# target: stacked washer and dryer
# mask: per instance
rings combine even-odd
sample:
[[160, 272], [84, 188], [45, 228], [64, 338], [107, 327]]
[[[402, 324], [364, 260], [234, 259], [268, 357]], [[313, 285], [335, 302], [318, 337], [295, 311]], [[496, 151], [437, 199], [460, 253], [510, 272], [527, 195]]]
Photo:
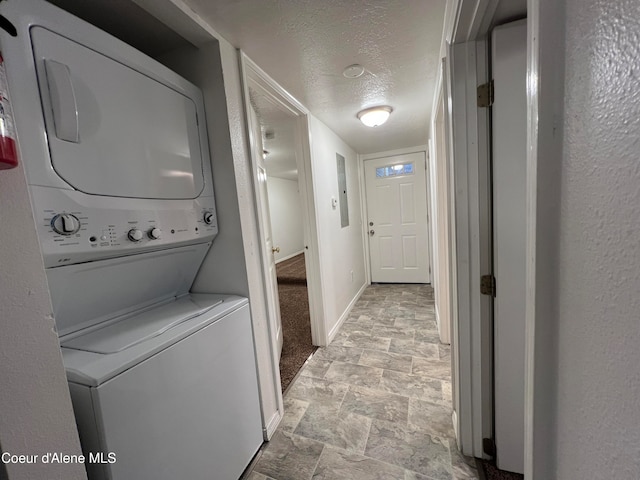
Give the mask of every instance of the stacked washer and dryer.
[[17, 29], [16, 37], [2, 30], [0, 38], [14, 113], [21, 160], [25, 168], [64, 361], [84, 453], [115, 453], [115, 463], [86, 463], [90, 480], [212, 479], [229, 480], [239, 477], [263, 441], [251, 322], [247, 299], [237, 296], [189, 293], [193, 282], [218, 231], [202, 94], [199, 89], [152, 59], [98, 29], [41, 0], [2, 2], [0, 13]]

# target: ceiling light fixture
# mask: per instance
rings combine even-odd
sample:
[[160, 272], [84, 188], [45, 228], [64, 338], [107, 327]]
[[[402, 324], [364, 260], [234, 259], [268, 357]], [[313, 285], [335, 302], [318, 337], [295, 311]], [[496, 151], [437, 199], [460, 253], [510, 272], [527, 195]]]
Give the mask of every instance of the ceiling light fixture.
[[393, 109], [389, 106], [380, 106], [376, 107], [370, 108], [360, 111], [357, 116], [363, 124], [369, 127], [374, 127], [379, 126], [385, 123], [389, 117]]

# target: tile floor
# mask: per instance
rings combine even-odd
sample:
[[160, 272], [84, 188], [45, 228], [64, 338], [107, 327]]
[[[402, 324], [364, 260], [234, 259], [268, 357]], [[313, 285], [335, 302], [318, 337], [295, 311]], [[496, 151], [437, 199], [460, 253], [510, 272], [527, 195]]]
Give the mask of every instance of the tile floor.
[[478, 478], [473, 460], [460, 455], [456, 449], [451, 417], [450, 347], [439, 344], [434, 314], [433, 290], [427, 285], [372, 285], [366, 289], [330, 346], [318, 350], [285, 396], [285, 417], [249, 476], [248, 480], [463, 480]]

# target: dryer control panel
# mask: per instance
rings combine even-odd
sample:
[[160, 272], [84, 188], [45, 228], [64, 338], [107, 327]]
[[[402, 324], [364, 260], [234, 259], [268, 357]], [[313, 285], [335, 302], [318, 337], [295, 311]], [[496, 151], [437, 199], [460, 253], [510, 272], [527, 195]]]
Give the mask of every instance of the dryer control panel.
[[209, 242], [216, 236], [218, 229], [213, 197], [200, 197], [196, 199], [174, 200], [138, 199], [94, 196], [75, 191], [33, 186], [31, 188], [38, 231], [43, 252], [45, 267], [49, 268], [185, 245]]

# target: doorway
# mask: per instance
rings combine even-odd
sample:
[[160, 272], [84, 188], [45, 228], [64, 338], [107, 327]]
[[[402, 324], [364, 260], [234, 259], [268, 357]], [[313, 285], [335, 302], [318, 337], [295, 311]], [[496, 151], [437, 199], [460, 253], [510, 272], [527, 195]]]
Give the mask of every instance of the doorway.
[[321, 344], [325, 336], [322, 306], [322, 292], [319, 277], [319, 263], [310, 173], [307, 112], [243, 54], [242, 61], [245, 84], [245, 99], [250, 132], [254, 187], [262, 252], [263, 276], [269, 316], [267, 323], [275, 350], [274, 365], [279, 367], [282, 391], [284, 391], [315, 349], [314, 345]]
[[264, 230], [271, 233], [272, 244], [271, 249], [275, 266], [275, 277], [280, 319], [277, 332], [280, 351], [279, 365], [282, 391], [286, 390], [295, 376], [316, 348], [312, 342], [305, 256], [304, 228], [296, 154], [297, 118], [281, 108], [262, 92], [249, 87], [251, 108], [255, 110], [259, 131], [262, 154], [258, 164], [264, 165], [264, 184], [267, 190], [262, 192], [268, 212], [269, 225]]
[[[463, 2], [461, 10], [446, 24], [445, 33], [449, 45], [442, 49], [446, 56], [445, 84], [446, 89], [445, 112], [449, 111], [447, 143], [451, 160], [450, 180], [452, 205], [450, 232], [452, 236], [451, 285], [455, 290], [452, 305], [453, 314], [452, 335], [454, 366], [454, 401], [458, 433], [458, 445], [465, 455], [488, 459], [496, 456], [494, 425], [494, 337], [492, 285], [493, 261], [492, 251], [493, 239], [492, 224], [490, 111], [482, 105], [489, 105], [491, 100], [489, 35], [494, 26], [526, 14], [527, 4], [524, 0], [493, 0], [480, 2]], [[496, 291], [500, 296], [501, 288], [498, 280]], [[530, 212], [525, 212], [525, 219], [530, 217]]]
[[364, 164], [370, 270], [372, 283], [430, 283], [430, 271], [428, 224], [426, 160], [424, 151], [366, 160]]

